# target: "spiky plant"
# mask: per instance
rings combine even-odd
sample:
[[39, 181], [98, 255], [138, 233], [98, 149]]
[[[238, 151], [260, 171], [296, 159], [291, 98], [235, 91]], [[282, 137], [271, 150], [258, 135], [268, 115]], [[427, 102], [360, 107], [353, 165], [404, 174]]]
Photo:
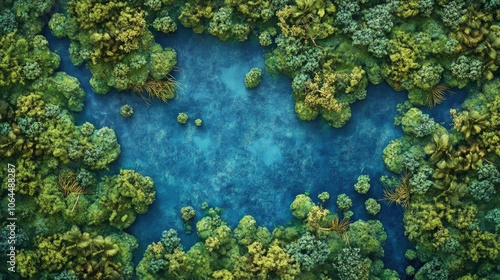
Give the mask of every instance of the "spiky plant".
[[[166, 80], [159, 80], [149, 79], [142, 85], [133, 87], [132, 90], [133, 91], [140, 95], [143, 100], [149, 105], [149, 102], [153, 99], [157, 98], [161, 100], [166, 104], [170, 98], [171, 100], [175, 95], [176, 90], [179, 86], [178, 82], [177, 82], [173, 76], [169, 74]], [[148, 94], [146, 98], [143, 94], [144, 92]]]
[[401, 177], [401, 181], [398, 186], [396, 186], [393, 190], [387, 189], [384, 190], [384, 200], [388, 201], [390, 205], [394, 203], [401, 205], [404, 209], [408, 209], [410, 205], [410, 192], [411, 188], [410, 183], [410, 174], [406, 173]]
[[81, 186], [80, 186], [78, 181], [77, 181], [75, 173], [72, 171], [60, 174], [58, 180], [58, 184], [59, 188], [63, 191], [64, 195], [67, 197], [70, 195], [76, 195], [77, 197], [75, 202], [72, 208], [71, 212], [73, 212], [79, 200], [80, 195], [86, 194], [87, 193], [85, 189]]
[[349, 219], [343, 218], [345, 219], [340, 220], [338, 216], [335, 216], [333, 220], [330, 221], [330, 226], [328, 227], [317, 227], [317, 230], [336, 233], [339, 237], [343, 238], [346, 231], [351, 223]]
[[432, 108], [438, 104], [442, 103], [445, 99], [445, 97], [446, 93], [453, 94], [453, 92], [449, 90], [449, 88], [446, 84], [442, 84], [434, 85], [429, 92], [427, 98], [427, 103], [429, 108]]

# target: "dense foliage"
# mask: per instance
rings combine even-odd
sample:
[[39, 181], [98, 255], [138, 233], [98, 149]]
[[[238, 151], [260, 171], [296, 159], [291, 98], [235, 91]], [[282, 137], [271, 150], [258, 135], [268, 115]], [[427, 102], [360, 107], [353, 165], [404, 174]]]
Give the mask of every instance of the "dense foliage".
[[[406, 194], [408, 202], [404, 217], [405, 233], [411, 242], [415, 243], [418, 258], [426, 264], [415, 275], [415, 279], [467, 279], [459, 277], [497, 277], [500, 273], [497, 269], [499, 262], [498, 255], [500, 247], [496, 217], [497, 202], [500, 198], [495, 190], [500, 181], [498, 168], [499, 155], [496, 151], [497, 142], [490, 137], [498, 133], [498, 123], [495, 119], [499, 113], [497, 104], [500, 99], [500, 80], [494, 79], [472, 94], [459, 110], [451, 108], [453, 122], [450, 131], [434, 122], [414, 107], [404, 113], [402, 125], [406, 136], [389, 144], [384, 151], [384, 160], [388, 168], [402, 175], [401, 181], [388, 187], [396, 189], [387, 197], [396, 203]], [[432, 128], [423, 133], [422, 127]]]
[[[387, 236], [379, 220], [351, 221], [353, 201], [345, 193], [336, 197], [339, 215], [321, 206], [330, 196], [323, 192], [317, 204], [306, 194], [298, 195], [289, 207], [296, 221], [272, 230], [259, 226], [253, 217], [245, 215], [234, 229], [221, 219], [218, 209], [210, 208], [195, 226], [200, 241], [187, 250], [182, 249], [176, 230], [166, 230], [160, 241], [150, 244], [134, 272], [131, 253], [138, 247], [135, 238], [123, 232], [155, 200], [155, 187], [152, 179], [132, 170], [121, 170], [119, 174], [99, 178], [97, 171], [107, 169], [121, 154], [115, 131], [106, 127], [96, 128], [91, 123], [75, 126], [73, 113], [83, 110], [85, 94], [78, 79], [58, 70], [60, 57], [49, 49], [49, 42], [40, 33], [46, 23], [55, 37], [70, 38], [70, 59], [76, 65], [86, 64], [92, 74], [90, 83], [95, 93], [104, 94], [113, 88], [149, 94], [145, 98], [173, 99], [177, 85], [171, 75], [178, 61], [175, 50], [155, 44], [153, 32], [172, 33], [181, 24], [197, 33], [206, 32], [224, 41], [258, 40], [266, 50], [266, 70], [271, 73], [283, 73], [291, 78], [297, 117], [309, 122], [320, 115], [332, 127], [342, 127], [354, 113], [349, 105], [366, 97], [366, 84], [386, 82], [396, 89], [408, 91], [409, 102], [401, 105], [395, 123], [401, 126], [404, 136], [389, 143], [382, 156], [387, 168], [401, 178], [381, 178], [386, 187], [385, 200], [405, 207], [404, 232], [416, 247], [405, 254], [414, 266], [406, 267], [407, 276], [417, 279], [495, 279], [500, 277], [500, 209], [496, 204], [500, 197], [496, 189], [500, 183], [500, 79], [496, 78], [500, 61], [500, 15], [498, 1], [445, 0], [372, 1], [348, 0], [207, 0], [174, 1], [170, 0], [122, 1], [82, 0], [62, 1], [62, 9], [55, 13], [53, 0], [8, 0], [0, 2], [0, 163], [16, 165], [16, 197], [20, 230], [17, 234], [17, 274], [8, 274], [9, 279], [188, 279], [399, 279], [397, 272], [383, 267], [384, 247]], [[444, 98], [448, 87], [471, 87], [471, 95], [462, 107], [451, 109], [453, 127], [447, 130], [414, 105], [437, 106]], [[186, 230], [190, 231], [197, 215], [191, 206], [180, 209]], [[244, 79], [247, 88], [257, 87], [263, 71], [254, 67]], [[9, 199], [5, 169], [0, 169], [2, 181], [0, 206], [6, 210]], [[369, 193], [371, 178], [362, 174], [353, 188], [362, 195]], [[382, 205], [374, 198], [366, 197], [365, 210], [376, 218]], [[6, 213], [2, 212], [1, 245], [7, 246]], [[179, 113], [179, 123], [186, 123], [188, 115]], [[132, 108], [124, 108], [124, 115], [132, 115]], [[1, 254], [0, 261], [6, 264], [6, 254]], [[0, 272], [7, 274], [6, 265]]]
[[339, 217], [328, 210], [313, 202], [309, 196], [302, 194], [297, 196], [290, 207], [293, 213], [298, 219], [294, 225], [277, 227], [271, 233], [267, 228], [258, 226], [256, 220], [251, 216], [244, 216], [233, 231], [220, 217], [218, 210], [213, 208], [206, 209], [205, 216], [196, 223], [196, 229], [200, 241], [185, 252], [175, 230], [164, 231], [160, 241], [150, 244], [137, 268], [138, 279], [335, 279], [337, 275], [343, 279], [399, 279], [396, 272], [385, 268], [381, 259], [385, 255], [382, 248], [387, 236], [381, 223], [376, 220], [365, 221], [359, 220], [351, 224], [346, 220], [339, 221]]

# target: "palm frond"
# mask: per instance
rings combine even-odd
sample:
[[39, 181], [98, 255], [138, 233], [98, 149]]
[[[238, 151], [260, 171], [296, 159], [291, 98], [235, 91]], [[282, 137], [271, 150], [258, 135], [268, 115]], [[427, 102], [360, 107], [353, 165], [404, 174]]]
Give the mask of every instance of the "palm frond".
[[66, 196], [68, 196], [72, 194], [76, 194], [78, 195], [83, 194], [87, 194], [86, 193], [85, 189], [81, 186], [79, 184], [73, 171], [62, 174], [60, 175], [59, 176], [58, 181], [58, 185], [65, 195]]
[[316, 229], [323, 231], [336, 233], [338, 236], [342, 238], [345, 232], [348, 228], [350, 224], [351, 223], [349, 219], [343, 218], [345, 219], [340, 220], [338, 216], [334, 216], [336, 217], [330, 222], [330, 227], [322, 228], [324, 227], [319, 227]]
[[[140, 95], [143, 100], [149, 105], [150, 101], [155, 98], [159, 99], [166, 103], [175, 96], [176, 89], [180, 86], [173, 76], [168, 75], [166, 80], [157, 80], [149, 79], [142, 85], [133, 87], [132, 90], [133, 91]], [[148, 94], [146, 98], [143, 94], [144, 92]]]
[[447, 85], [443, 83], [433, 86], [429, 92], [427, 98], [427, 103], [429, 108], [432, 108], [437, 105], [442, 103], [445, 99], [445, 97], [446, 93], [453, 94], [454, 94], [451, 90], [450, 92], [448, 85]]
[[58, 180], [58, 184], [59, 188], [63, 191], [64, 195], [67, 197], [72, 194], [77, 196], [74, 204], [72, 208], [71, 213], [73, 212], [75, 208], [78, 203], [80, 195], [86, 194], [88, 192], [81, 186], [80, 186], [73, 171], [71, 171], [66, 173], [60, 174]]
[[409, 182], [410, 176], [409, 174], [404, 174], [401, 179], [401, 183], [393, 190], [385, 189], [384, 192], [384, 200], [388, 201], [390, 205], [394, 203], [401, 205], [404, 209], [408, 209], [410, 205], [410, 191], [411, 187]]

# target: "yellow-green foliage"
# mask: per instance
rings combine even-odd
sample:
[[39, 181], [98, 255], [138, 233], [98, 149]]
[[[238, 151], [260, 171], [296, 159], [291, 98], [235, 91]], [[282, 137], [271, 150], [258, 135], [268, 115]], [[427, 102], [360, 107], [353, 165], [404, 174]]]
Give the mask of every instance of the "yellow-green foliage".
[[500, 244], [498, 235], [485, 231], [481, 231], [476, 229], [470, 232], [466, 232], [465, 236], [469, 239], [468, 246], [469, 257], [472, 261], [478, 263], [482, 258], [489, 259], [493, 261], [497, 259], [500, 248]]
[[210, 237], [205, 240], [205, 248], [209, 251], [207, 252], [212, 252], [216, 251], [222, 255], [226, 255], [233, 244], [234, 240], [232, 237], [232, 233], [230, 228], [226, 225], [221, 225], [214, 230]]
[[[132, 170], [120, 170], [120, 174], [116, 176], [106, 178], [103, 187], [105, 191], [104, 195], [99, 198], [95, 203], [99, 203], [100, 207], [99, 206], [93, 211], [103, 211], [109, 220], [110, 224], [120, 229], [129, 227], [135, 220], [137, 214], [143, 214], [147, 212], [147, 208], [154, 200], [156, 194], [153, 181], [150, 177], [142, 175]], [[96, 223], [104, 222], [99, 220], [93, 222]]]
[[5, 57], [0, 65], [0, 86], [4, 86], [9, 85], [15, 83], [25, 83], [21, 72], [23, 63], [21, 59], [23, 57], [17, 57], [15, 53], [17, 52], [22, 54], [28, 52], [28, 44], [26, 40], [21, 38], [17, 37], [14, 32], [0, 38], [0, 46], [2, 46], [2, 52], [4, 53]]
[[470, 6], [465, 14], [461, 19], [461, 23], [458, 27], [458, 30], [451, 35], [459, 42], [457, 48], [464, 53], [471, 53], [473, 54], [472, 58], [478, 58], [482, 63], [482, 73], [478, 73], [487, 81], [494, 79], [494, 73], [500, 64], [500, 57], [498, 53], [500, 50], [500, 27], [492, 23], [494, 15], [489, 11], [476, 9], [474, 6]]
[[346, 234], [348, 238], [350, 246], [360, 248], [362, 254], [367, 256], [371, 255], [373, 256], [384, 257], [384, 251], [382, 247], [385, 242], [387, 238], [387, 234], [385, 233], [384, 228], [381, 222], [377, 220], [370, 220], [366, 222], [362, 220], [354, 221], [350, 226]]
[[463, 18], [458, 31], [453, 35], [461, 44], [463, 48], [473, 48], [480, 44], [485, 38], [488, 32], [487, 30], [490, 24], [493, 20], [493, 16], [490, 12], [478, 10], [471, 6], [468, 9], [466, 14]]
[[147, 248], [143, 258], [137, 267], [136, 272], [139, 279], [154, 279], [163, 278], [188, 279], [189, 275], [187, 275], [188, 258], [186, 254], [182, 249], [179, 244], [175, 244], [175, 246], [166, 245], [170, 240], [162, 240], [162, 242], [154, 243], [150, 244]]
[[89, 137], [84, 137], [74, 124], [72, 119], [66, 111], [60, 109], [60, 107], [54, 104], [46, 103], [43, 99], [41, 93], [30, 93], [19, 97], [17, 101], [16, 120], [15, 126], [18, 126], [25, 138], [23, 148], [28, 153], [34, 153], [38, 156], [45, 154], [50, 155], [58, 159], [63, 163], [75, 162], [81, 160], [93, 169], [106, 169], [110, 162], [115, 161], [120, 153], [120, 147], [116, 140], [116, 136], [113, 130], [105, 128], [96, 131]]
[[[396, 90], [407, 89], [409, 92], [410, 101], [415, 104], [420, 105], [426, 104], [427, 93], [440, 81], [444, 69], [438, 60], [440, 54], [445, 52], [444, 44], [449, 40], [440, 30], [436, 30], [436, 24], [433, 20], [429, 20], [420, 25], [428, 29], [419, 30], [418, 23], [410, 23], [399, 29], [393, 31], [391, 39], [388, 46], [389, 54], [388, 60], [384, 61], [383, 74], [386, 79]], [[413, 31], [411, 32], [405, 31], [405, 28]]]
[[243, 41], [247, 40], [252, 28], [251, 24], [254, 25], [263, 25], [273, 17], [276, 9], [272, 1], [262, 0], [251, 2], [237, 0], [215, 1], [205, 1], [196, 0], [185, 3], [180, 9], [179, 21], [186, 27], [192, 28], [195, 33], [201, 33], [206, 31], [224, 41], [230, 39], [234, 39], [238, 41]]
[[334, 95], [336, 91], [335, 83], [339, 78], [337, 74], [332, 71], [323, 70], [320, 74], [315, 74], [314, 80], [306, 82], [305, 87], [305, 96], [304, 101], [306, 105], [312, 108], [316, 108], [323, 109], [327, 111], [331, 111], [338, 112], [342, 109], [342, 104], [336, 99]]
[[379, 203], [374, 199], [373, 198], [369, 198], [369, 199], [365, 201], [365, 206], [366, 210], [369, 214], [376, 215], [380, 212], [381, 207]]
[[417, 62], [417, 60], [419, 53], [417, 44], [413, 41], [412, 41], [409, 33], [405, 33], [402, 31], [397, 31], [395, 34], [395, 39], [390, 40], [389, 54], [390, 64], [387, 65], [384, 70], [384, 73], [387, 78], [392, 81], [397, 81], [396, 90], [402, 86], [399, 83], [405, 78], [408, 77], [411, 72], [418, 69], [419, 65]]
[[37, 265], [37, 261], [39, 257], [34, 251], [29, 251], [22, 249], [16, 257], [17, 267], [17, 271], [22, 276], [20, 277], [31, 278], [36, 274], [38, 270]]
[[161, 48], [161, 45], [155, 44], [152, 49], [151, 60], [149, 66], [151, 75], [153, 79], [159, 80], [167, 78], [168, 74], [173, 70], [176, 64], [177, 60], [177, 54], [174, 49], [168, 48]]
[[500, 50], [500, 25], [492, 25], [489, 29], [488, 37], [487, 37], [485, 45], [490, 47], [485, 49], [480, 49], [481, 52], [480, 55], [481, 58], [486, 57], [486, 65], [483, 70], [483, 76], [485, 80], [492, 80], [494, 77], [494, 73], [498, 68], [500, 64], [500, 55], [498, 54]]
[[336, 10], [335, 6], [331, 3], [324, 1], [298, 0], [295, 5], [286, 6], [281, 10], [279, 10], [276, 14], [278, 18], [278, 25], [285, 36], [289, 36], [298, 37], [305, 40], [310, 40], [310, 42], [316, 45], [315, 39], [323, 39], [333, 34], [336, 30], [333, 23], [333, 15]]
[[[173, 69], [176, 64], [176, 53], [173, 49], [167, 48], [163, 49], [160, 45], [154, 43], [153, 35], [146, 29], [146, 12], [139, 7], [128, 2], [120, 1], [103, 3], [95, 0], [87, 0], [83, 1], [69, 1], [68, 6], [68, 17], [55, 16], [51, 22], [50, 27], [57, 36], [67, 36], [71, 39], [70, 50], [70, 59], [75, 65], [79, 65], [88, 60], [92, 76], [90, 83], [95, 92], [101, 94], [106, 93], [112, 88], [124, 90], [143, 86], [150, 76], [156, 80], [164, 79]], [[67, 32], [60, 32], [64, 28]]]
[[62, 119], [60, 120], [55, 120], [54, 122], [48, 123], [47, 130], [40, 136], [39, 145], [40, 148], [46, 151], [46, 153], [51, 154], [55, 157], [60, 159], [62, 162], [67, 163], [70, 161], [70, 149], [77, 148], [73, 146], [73, 139], [79, 139], [76, 128], [70, 119]]
[[83, 1], [71, 1], [67, 4], [70, 17], [68, 20], [74, 20], [78, 25], [80, 31], [78, 40], [80, 44], [93, 46], [88, 57], [93, 64], [97, 64], [101, 61], [108, 62], [116, 61], [121, 59], [123, 55], [139, 48], [139, 42], [141, 37], [146, 30], [145, 12], [138, 8], [134, 8], [127, 6], [126, 2], [111, 2], [103, 3], [93, 0], [87, 0]]
[[310, 197], [304, 194], [300, 194], [296, 196], [295, 200], [291, 203], [290, 208], [291, 211], [293, 216], [298, 219], [303, 220], [306, 218], [309, 212], [312, 208], [314, 205]]
[[[499, 80], [495, 79], [483, 87], [483, 94], [478, 95], [476, 99], [472, 100], [468, 105], [470, 112], [475, 108], [473, 107], [480, 108], [478, 111], [480, 117], [471, 119], [467, 117], [467, 122], [461, 121], [461, 115], [458, 115], [461, 127], [460, 130], [464, 127], [465, 133], [470, 132], [472, 138], [477, 138], [474, 136], [479, 136], [481, 145], [488, 152], [495, 154], [496, 156], [500, 156], [500, 134], [499, 130], [500, 124], [500, 107]], [[483, 120], [483, 115], [487, 115], [487, 120]], [[478, 126], [480, 127], [474, 127], [474, 125]]]
[[214, 273], [212, 275], [213, 278], [219, 280], [233, 280], [234, 278], [233, 274], [229, 271], [225, 269], [220, 270], [214, 271]]
[[[60, 59], [58, 55], [49, 50], [47, 40], [41, 34], [29, 39], [23, 37], [15, 32], [13, 32], [0, 37], [0, 51], [3, 55], [0, 61], [0, 87], [9, 86], [15, 84], [23, 84], [28, 83], [42, 77], [50, 76], [59, 65]], [[5, 99], [10, 95], [2, 90], [2, 95]]]
[[58, 13], [54, 13], [48, 23], [48, 25], [53, 35], [58, 38], [62, 38], [67, 36], [68, 34], [68, 30], [66, 30], [70, 27], [67, 25], [67, 18], [64, 14]]
[[276, 242], [267, 250], [258, 242], [254, 242], [248, 246], [248, 255], [241, 267], [238, 267], [234, 274], [237, 278], [246, 278], [250, 275], [254, 275], [261, 279], [271, 278], [269, 277], [277, 276], [281, 279], [294, 279], [296, 275], [300, 273], [300, 267], [298, 263], [279, 246]]
[[41, 175], [39, 171], [40, 166], [40, 162], [32, 160], [19, 158], [16, 163], [17, 171], [17, 185], [18, 191], [22, 194], [24, 194], [32, 196], [40, 190], [41, 185], [40, 183], [42, 179]]
[[267, 0], [263, 0], [252, 2], [241, 0], [225, 0], [225, 5], [228, 6], [233, 7], [239, 12], [245, 16], [249, 21], [261, 21], [265, 22], [275, 15], [274, 14], [273, 7], [271, 1]]
[[[130, 269], [131, 261], [131, 251], [137, 247], [135, 239], [129, 235], [125, 234], [113, 236], [108, 236], [104, 237], [95, 233], [81, 232], [76, 226], [63, 234], [56, 234], [47, 237], [39, 236], [35, 239], [36, 248], [31, 251], [24, 250], [20, 252], [20, 272], [23, 277], [33, 277], [38, 272], [33, 266], [44, 272], [61, 272], [65, 270], [69, 271], [83, 279], [112, 278], [123, 277], [127, 275], [124, 269]], [[122, 247], [117, 246], [118, 242]]]
[[319, 110], [311, 107], [307, 105], [304, 101], [296, 101], [295, 104], [295, 114], [296, 112], [298, 118], [303, 121], [310, 121], [315, 120], [319, 113]]
[[[380, 221], [357, 221], [355, 226], [343, 235], [349, 226], [349, 221], [345, 220], [340, 221], [337, 217], [329, 214], [329, 210], [314, 204], [307, 195], [298, 195], [290, 209], [296, 213], [297, 207], [304, 208], [312, 207], [304, 214], [309, 217], [289, 227], [278, 226], [273, 232], [272, 238], [267, 229], [258, 226], [254, 218], [250, 216], [244, 216], [233, 232], [215, 212], [211, 211], [197, 223], [197, 233], [202, 240], [185, 252], [180, 247], [180, 240], [174, 235], [164, 233], [161, 241], [149, 245], [137, 269], [137, 276], [141, 279], [205, 279], [213, 277], [215, 279], [315, 279], [316, 273], [326, 279], [335, 278], [335, 269], [326, 260], [335, 259], [342, 253], [342, 249], [349, 245], [364, 248], [358, 256], [367, 266], [376, 260], [381, 271], [366, 271], [367, 276], [383, 275], [383, 264], [378, 258], [384, 256], [382, 247], [387, 237]], [[312, 239], [316, 247], [321, 243], [322, 252], [305, 252], [288, 245], [306, 241], [306, 249]], [[333, 233], [342, 226], [341, 238]], [[301, 271], [301, 264], [311, 268], [310, 271]], [[352, 266], [346, 261], [342, 267]]]
[[58, 72], [53, 76], [47, 79], [39, 80], [34, 83], [33, 87], [35, 91], [43, 92], [43, 99], [47, 102], [70, 110], [71, 111], [79, 112], [83, 110], [85, 94], [78, 79], [63, 72]]
[[187, 28], [192, 28], [195, 33], [201, 33], [205, 31], [204, 23], [214, 15], [213, 2], [215, 1], [194, 1], [194, 3], [186, 3], [182, 8], [179, 17], [180, 22]]
[[397, 173], [401, 173], [403, 170], [403, 162], [402, 155], [406, 148], [407, 150], [408, 143], [402, 139], [396, 139], [390, 141], [383, 151], [383, 160], [387, 168], [391, 171]]
[[67, 206], [64, 200], [64, 197], [57, 185], [56, 178], [55, 176], [50, 176], [41, 181], [42, 185], [40, 193], [35, 199], [36, 203], [40, 206], [40, 211], [47, 214], [51, 215], [59, 212], [64, 210]]
[[324, 119], [333, 127], [341, 127], [351, 118], [351, 111], [348, 104], [365, 98], [367, 81], [366, 72], [360, 67], [355, 66], [353, 67], [339, 68], [335, 66], [336, 60], [333, 58], [328, 60], [323, 64], [321, 69], [316, 72], [313, 79], [309, 79], [302, 82], [296, 87], [293, 85], [296, 101], [296, 105], [295, 109], [299, 118], [305, 120], [313, 120], [317, 114], [321, 113]]
[[255, 235], [257, 231], [257, 223], [255, 219], [251, 216], [249, 215], [245, 215], [240, 221], [238, 225], [234, 230], [234, 234], [240, 244], [244, 246], [248, 246], [249, 245], [255, 241]]
[[40, 94], [32, 93], [31, 94], [20, 96], [17, 101], [17, 106], [16, 115], [19, 117], [25, 116], [30, 117], [41, 117], [39, 118], [45, 117], [44, 104], [46, 103], [42, 99]]
[[[419, 164], [434, 166], [434, 172], [431, 179], [432, 185], [426, 192], [412, 192], [410, 208], [404, 214], [405, 233], [411, 242], [415, 242], [419, 258], [427, 263], [416, 276], [421, 275], [436, 263], [441, 263], [441, 270], [449, 274], [449, 278], [456, 278], [472, 273], [479, 275], [490, 275], [491, 271], [485, 267], [496, 263], [499, 250], [499, 236], [492, 229], [485, 218], [486, 213], [495, 207], [494, 202], [498, 197], [493, 186], [497, 179], [496, 170], [491, 164], [499, 164], [498, 156], [485, 140], [494, 135], [499, 128], [495, 118], [498, 81], [494, 80], [484, 86], [483, 91], [472, 96], [463, 104], [463, 111], [451, 110], [454, 129], [447, 131], [438, 125], [431, 139], [418, 141], [417, 136], [404, 131], [409, 142], [424, 148], [427, 157], [419, 160]], [[410, 185], [422, 182], [421, 174], [408, 174]], [[481, 266], [476, 264], [482, 262]]]
[[329, 231], [330, 221], [331, 220], [329, 215], [330, 211], [320, 206], [314, 205], [308, 213], [307, 216], [307, 224], [309, 228], [311, 231], [316, 229], [318, 230], [322, 230], [322, 228], [325, 228], [325, 231]]
[[246, 75], [244, 80], [246, 88], [253, 88], [257, 87], [260, 83], [262, 79], [262, 70], [259, 68], [252, 68]]
[[345, 125], [347, 122], [351, 117], [351, 109], [349, 106], [345, 106], [340, 112], [331, 111], [325, 112], [322, 113], [322, 117], [326, 120], [329, 125], [335, 128], [339, 128]]
[[417, 16], [419, 14], [423, 14], [423, 16], [427, 16], [431, 13], [432, 9], [432, 5], [430, 8], [428, 2], [429, 1], [417, 0], [410, 0], [406, 1], [402, 1], [397, 9], [397, 14], [399, 17], [406, 18]]
[[435, 232], [439, 229], [443, 227], [441, 219], [444, 214], [436, 212], [435, 206], [431, 204], [418, 204], [416, 205], [412, 205], [412, 209], [416, 211], [411, 214], [406, 214], [404, 219], [405, 223], [405, 232], [408, 237], [410, 241], [415, 242], [419, 241], [423, 234], [431, 234]]

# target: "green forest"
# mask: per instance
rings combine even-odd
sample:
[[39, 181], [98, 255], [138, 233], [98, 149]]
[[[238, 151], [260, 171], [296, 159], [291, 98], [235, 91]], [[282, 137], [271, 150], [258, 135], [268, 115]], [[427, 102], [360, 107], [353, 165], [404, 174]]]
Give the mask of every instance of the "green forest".
[[[500, 185], [500, 79], [496, 77], [500, 63], [500, 5], [499, 1], [445, 0], [186, 0], [105, 1], [101, 0], [4, 0], [0, 4], [0, 191], [2, 261], [0, 279], [269, 279], [429, 279], [500, 279], [500, 194], [495, 191]], [[74, 115], [84, 109], [85, 94], [105, 94], [111, 90], [134, 92], [150, 102], [173, 102], [178, 85], [173, 75], [178, 66], [176, 50], [155, 42], [155, 33], [175, 33], [180, 25], [200, 34], [206, 33], [228, 42], [258, 41], [265, 50], [265, 72], [274, 75], [284, 74], [291, 79], [296, 116], [302, 121], [311, 121], [320, 117], [334, 129], [343, 127], [351, 117], [350, 105], [366, 97], [368, 84], [386, 83], [409, 98], [399, 106], [393, 123], [403, 129], [403, 137], [392, 140], [383, 151], [383, 161], [393, 176], [383, 176], [384, 198], [366, 200], [367, 213], [378, 214], [382, 203], [403, 208], [405, 234], [414, 247], [404, 253], [410, 264], [401, 275], [383, 262], [386, 233], [380, 220], [352, 220], [352, 200], [346, 194], [331, 198], [326, 192], [317, 197], [302, 193], [289, 203], [294, 220], [273, 229], [260, 226], [252, 216], [244, 216], [234, 229], [220, 217], [223, 210], [214, 205], [202, 204], [203, 213], [196, 213], [190, 205], [177, 210], [185, 231], [198, 235], [200, 241], [190, 248], [183, 248], [176, 229], [166, 229], [158, 241], [150, 244], [137, 266], [131, 260], [138, 246], [135, 237], [124, 231], [155, 201], [156, 187], [153, 179], [134, 170], [123, 169], [116, 175], [100, 176], [120, 156], [121, 150], [115, 131], [106, 127], [98, 129], [88, 122], [77, 126]], [[42, 34], [47, 25], [54, 37], [70, 39], [69, 54], [73, 65], [85, 65], [91, 72], [90, 84], [94, 93], [84, 91], [78, 79], [59, 70], [61, 59]], [[461, 107], [451, 109], [451, 128], [436, 122], [419, 108], [435, 108], [456, 89], [466, 88], [470, 94]], [[9, 203], [14, 203], [17, 220], [15, 245], [9, 242]], [[259, 68], [248, 73], [244, 82], [249, 89], [258, 85], [263, 74]], [[354, 187], [361, 195], [370, 189], [370, 178], [362, 175]], [[8, 269], [10, 246], [15, 246], [15, 273]], [[329, 199], [336, 201], [338, 212], [322, 206]]]

